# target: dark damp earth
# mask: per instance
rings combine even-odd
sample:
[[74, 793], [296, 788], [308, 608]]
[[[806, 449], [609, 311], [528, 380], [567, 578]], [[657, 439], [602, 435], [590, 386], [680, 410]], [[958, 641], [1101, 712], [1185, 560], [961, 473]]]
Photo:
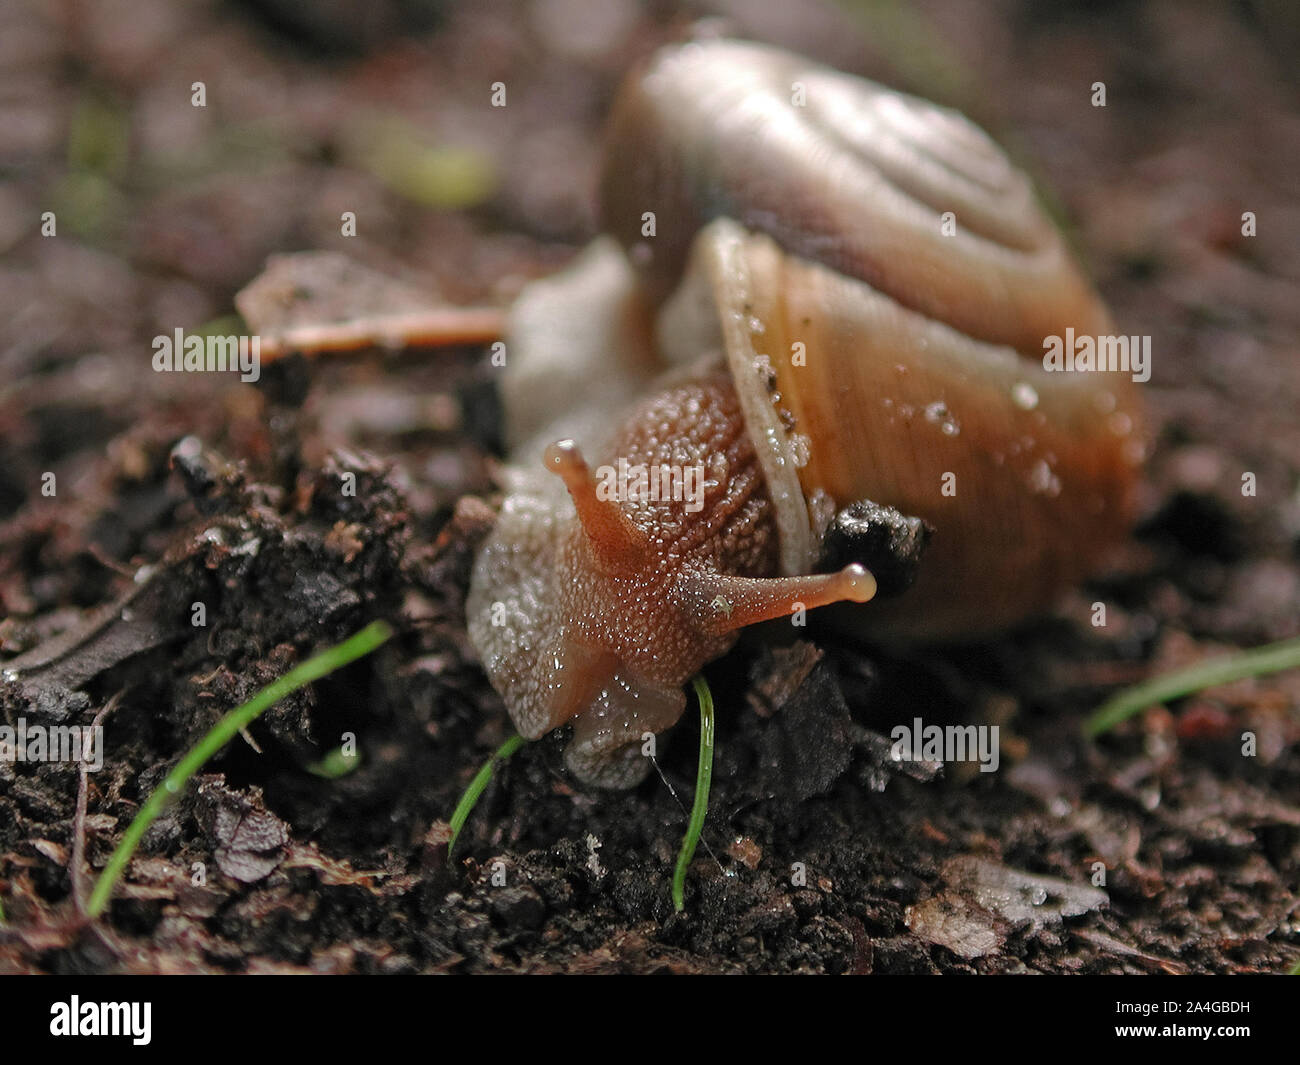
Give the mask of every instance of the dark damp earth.
[[[662, 775], [620, 795], [584, 791], [561, 770], [562, 735], [526, 747], [499, 771], [447, 861], [448, 818], [466, 783], [511, 730], [464, 637], [463, 602], [473, 548], [493, 517], [500, 429], [485, 350], [372, 352], [268, 365], [255, 385], [213, 374], [153, 373], [150, 340], [174, 331], [236, 333], [232, 298], [278, 251], [340, 251], [438, 302], [503, 304], [527, 280], [560, 268], [595, 231], [591, 201], [601, 118], [622, 71], [688, 21], [672, 4], [610, 4], [570, 33], [555, 30], [560, 3], [402, 4], [297, 6], [272, 0], [185, 5], [124, 0], [42, 13], [20, 4], [0, 15], [8, 115], [0, 127], [0, 270], [0, 669], [23, 655], [19, 680], [0, 680], [2, 724], [104, 724], [104, 767], [83, 782], [72, 764], [0, 763], [0, 971], [457, 972], [1283, 972], [1300, 961], [1300, 671], [1233, 683], [1153, 709], [1095, 743], [1081, 738], [1080, 722], [1110, 692], [1154, 673], [1300, 633], [1300, 334], [1295, 13], [1250, 2], [1219, 11], [1170, 2], [1111, 4], [1099, 19], [1076, 5], [865, 5], [853, 16], [816, 3], [786, 16], [734, 1], [704, 5], [730, 28], [959, 107], [991, 131], [1035, 177], [1127, 334], [1151, 335], [1153, 441], [1138, 533], [1113, 573], [1069, 595], [1050, 618], [960, 647], [890, 652], [809, 628], [803, 642], [756, 632], [708, 672], [719, 711], [710, 818], [675, 915], [669, 886], [692, 792], [699, 730], [692, 711], [660, 744]], [[377, 653], [281, 701], [214, 759], [148, 831], [103, 919], [88, 925], [77, 910], [144, 798], [219, 716], [310, 655], [380, 617], [398, 634]], [[919, 716], [928, 723], [999, 725], [999, 769], [894, 763], [885, 736]], [[508, 82], [510, 106], [484, 121], [490, 82]], [[360, 757], [340, 776], [328, 755], [351, 735]], [[1107, 107], [1091, 106], [1092, 83], [1106, 83]], [[343, 212], [355, 212], [356, 237], [340, 236]]]

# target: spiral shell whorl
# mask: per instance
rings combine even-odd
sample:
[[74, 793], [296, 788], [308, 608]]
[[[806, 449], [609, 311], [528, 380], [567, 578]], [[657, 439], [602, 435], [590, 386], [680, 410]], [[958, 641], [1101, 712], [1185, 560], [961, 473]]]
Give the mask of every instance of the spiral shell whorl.
[[[946, 323], [975, 339], [1011, 346], [1024, 353], [1041, 352], [1042, 338], [1070, 327], [1081, 333], [1105, 332], [1109, 318], [1076, 268], [1055, 228], [1037, 205], [1028, 180], [983, 132], [957, 113], [768, 47], [720, 40], [660, 52], [643, 77], [630, 79], [611, 120], [601, 189], [604, 226], [629, 248], [652, 289], [661, 298], [676, 286], [695, 233], [712, 218], [727, 216], [751, 230], [768, 234], [787, 251], [868, 283], [904, 306]], [[658, 234], [648, 241], [640, 236], [644, 212], [655, 212]], [[951, 211], [956, 227], [944, 236], [942, 218]]]

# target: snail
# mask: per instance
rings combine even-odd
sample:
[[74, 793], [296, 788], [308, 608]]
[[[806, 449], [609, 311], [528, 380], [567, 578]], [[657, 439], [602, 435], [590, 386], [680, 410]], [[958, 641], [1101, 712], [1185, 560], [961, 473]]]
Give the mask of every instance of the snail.
[[603, 234], [564, 273], [528, 285], [511, 310], [502, 396], [512, 445], [503, 508], [473, 567], [467, 606], [469, 636], [520, 734], [531, 740], [571, 723], [565, 764], [583, 782], [613, 788], [635, 785], [647, 770], [642, 737], [668, 729], [685, 710], [684, 684], [752, 624], [834, 603], [871, 601], [878, 581], [860, 559], [822, 573], [836, 516], [867, 500], [921, 520], [935, 534], [913, 586], [892, 600], [853, 607], [849, 623], [884, 640], [953, 638], [1003, 628], [1049, 606], [1063, 587], [1088, 575], [1126, 530], [1142, 450], [1139, 403], [1131, 380], [1113, 373], [1050, 373], [1042, 358], [1045, 336], [1109, 334], [1111, 320], [1020, 172], [986, 134], [957, 113], [766, 46], [722, 40], [666, 47], [627, 80], [614, 104], [600, 184]]

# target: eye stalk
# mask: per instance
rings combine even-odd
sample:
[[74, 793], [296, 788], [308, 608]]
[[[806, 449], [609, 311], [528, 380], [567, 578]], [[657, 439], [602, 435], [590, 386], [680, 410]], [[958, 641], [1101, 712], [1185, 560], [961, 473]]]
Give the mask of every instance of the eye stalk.
[[679, 601], [691, 604], [699, 631], [712, 635], [731, 633], [753, 624], [790, 615], [801, 609], [812, 609], [845, 601], [866, 603], [876, 595], [877, 584], [873, 575], [860, 564], [854, 563], [833, 574], [764, 578], [751, 578], [720, 574], [684, 577], [678, 591]]
[[616, 499], [600, 499], [595, 480], [575, 441], [565, 438], [550, 444], [544, 452], [543, 461], [546, 469], [562, 479], [574, 504], [579, 521], [595, 556], [604, 571], [609, 573], [634, 572], [643, 567], [648, 557], [649, 546], [646, 536], [629, 518]]

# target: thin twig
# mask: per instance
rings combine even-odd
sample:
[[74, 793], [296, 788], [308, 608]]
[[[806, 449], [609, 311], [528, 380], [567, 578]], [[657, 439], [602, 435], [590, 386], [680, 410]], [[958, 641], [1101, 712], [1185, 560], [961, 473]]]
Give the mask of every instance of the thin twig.
[[445, 307], [424, 311], [377, 315], [340, 322], [293, 326], [278, 333], [263, 335], [260, 342], [260, 354], [263, 361], [268, 362], [294, 352], [306, 354], [335, 353], [377, 347], [390, 349], [487, 343], [500, 338], [504, 333], [506, 316], [503, 310], [490, 307]]
[[[85, 840], [85, 823], [88, 793], [88, 774], [85, 739], [83, 735], [82, 756], [79, 762], [79, 772], [76, 808], [73, 824], [73, 836], [69, 872], [74, 904], [78, 914], [85, 915], [84, 866]], [[102, 726], [104, 719], [117, 707], [125, 692], [125, 688], [111, 697], [94, 717], [89, 727], [92, 731]]]

